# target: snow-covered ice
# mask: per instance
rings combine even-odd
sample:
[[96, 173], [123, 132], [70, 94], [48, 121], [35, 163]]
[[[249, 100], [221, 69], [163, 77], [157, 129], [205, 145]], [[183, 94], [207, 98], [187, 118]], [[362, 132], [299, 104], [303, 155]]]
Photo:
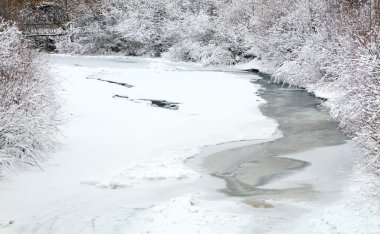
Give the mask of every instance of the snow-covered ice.
[[[206, 70], [196, 64], [171, 63], [163, 60], [117, 57], [87, 57], [51, 56], [53, 73], [63, 82], [62, 93], [66, 111], [70, 113], [67, 124], [62, 127], [64, 136], [62, 150], [56, 153], [42, 166], [43, 170], [35, 169], [13, 175], [0, 184], [0, 233], [163, 233], [178, 233], [189, 227], [189, 233], [236, 233], [248, 222], [248, 218], [238, 213], [246, 208], [242, 203], [217, 199], [206, 199], [207, 195], [191, 183], [202, 176], [184, 165], [184, 160], [199, 153], [202, 146], [241, 140], [270, 140], [276, 132], [276, 123], [262, 115], [257, 107], [264, 102], [256, 93], [258, 87], [250, 82], [250, 76]], [[121, 98], [114, 98], [115, 95], [127, 96], [131, 99], [157, 99], [180, 103], [178, 111], [155, 107], [143, 102], [137, 102]], [[124, 82], [134, 86], [130, 88], [97, 80], [96, 79]]]
[[338, 201], [323, 208], [316, 209], [312, 212], [310, 212], [301, 217], [295, 224], [293, 229], [288, 233], [297, 234], [307, 233], [316, 234], [322, 233], [337, 234], [376, 234], [380, 232], [380, 207], [379, 203], [380, 195], [379, 191], [380, 185], [377, 175], [370, 175], [362, 170], [362, 168], [355, 168], [354, 173], [348, 176], [349, 179], [341, 195], [342, 196]]

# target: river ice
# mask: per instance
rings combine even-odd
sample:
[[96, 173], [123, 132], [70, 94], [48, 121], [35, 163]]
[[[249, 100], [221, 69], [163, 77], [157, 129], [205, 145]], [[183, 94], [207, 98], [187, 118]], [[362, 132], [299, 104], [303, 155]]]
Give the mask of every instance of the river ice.
[[[42, 165], [43, 171], [33, 167], [28, 171], [13, 175], [0, 184], [0, 233], [160, 233], [238, 233], [241, 227], [249, 223], [247, 207], [238, 201], [228, 201], [224, 198], [206, 200], [207, 191], [196, 188], [193, 184], [201, 175], [184, 165], [184, 160], [197, 154], [202, 146], [225, 142], [252, 139], [270, 140], [276, 131], [276, 123], [262, 115], [258, 108], [264, 101], [254, 93], [259, 87], [250, 83], [251, 76], [204, 70], [202, 66], [194, 64], [171, 63], [164, 60], [140, 59], [120, 57], [87, 57], [51, 56], [51, 66], [55, 76], [63, 82], [62, 99], [65, 103], [65, 111], [70, 113], [68, 121], [63, 127], [63, 150], [52, 155], [48, 161]], [[114, 95], [123, 95], [133, 99], [157, 99], [180, 103], [178, 111], [151, 106], [144, 102], [135, 102], [120, 98], [113, 98]], [[112, 83], [103, 82], [95, 79], [126, 83], [135, 87], [130, 88]]]

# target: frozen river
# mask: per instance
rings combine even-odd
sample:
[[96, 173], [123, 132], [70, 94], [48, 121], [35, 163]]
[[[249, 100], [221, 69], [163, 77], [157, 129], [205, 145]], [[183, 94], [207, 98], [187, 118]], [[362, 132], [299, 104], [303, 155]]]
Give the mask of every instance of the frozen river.
[[175, 63], [159, 59], [115, 57], [50, 56], [52, 71], [62, 85], [60, 90], [67, 121], [62, 127], [61, 150], [53, 154], [39, 167], [8, 176], [8, 180], [0, 182], [0, 233], [67, 233], [71, 234], [102, 233], [259, 233], [275, 231], [285, 226], [289, 228], [295, 219], [337, 198], [346, 173], [350, 171], [350, 160], [353, 156], [350, 146], [329, 119], [319, 100], [298, 89], [287, 89], [263, 83], [257, 75], [226, 68], [206, 68], [197, 64]]

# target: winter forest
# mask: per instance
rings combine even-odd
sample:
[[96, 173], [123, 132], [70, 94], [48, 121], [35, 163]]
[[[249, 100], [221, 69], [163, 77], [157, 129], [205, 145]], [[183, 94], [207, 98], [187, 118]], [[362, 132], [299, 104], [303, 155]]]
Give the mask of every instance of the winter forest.
[[[74, 58], [108, 58], [114, 56], [156, 59], [182, 64], [197, 64], [206, 68], [235, 68], [253, 61], [260, 66], [270, 67], [269, 80], [286, 89], [305, 89], [310, 95], [322, 98], [330, 119], [337, 123], [337, 127], [347, 138], [352, 140], [360, 155], [353, 165], [357, 170], [351, 176], [362, 184], [372, 184], [359, 191], [370, 191], [375, 202], [380, 198], [378, 185], [373, 185], [380, 175], [380, 0], [375, 0], [164, 0], [0, 0], [0, 180], [7, 180], [14, 172], [21, 173], [32, 166], [44, 170], [43, 164], [51, 159], [48, 155], [61, 150], [61, 128], [71, 121], [60, 93], [65, 89], [55, 76], [59, 76], [54, 64], [49, 66], [51, 60]], [[320, 229], [317, 233], [379, 233], [380, 229], [377, 224], [377, 229], [353, 228], [339, 229]], [[130, 233], [172, 233], [164, 229], [153, 229], [149, 232], [141, 232], [138, 228]], [[368, 216], [380, 221], [380, 210], [377, 205]], [[132, 101], [146, 101], [144, 96], [138, 94]], [[86, 79], [105, 80], [103, 77], [89, 75]], [[222, 174], [215, 177], [225, 179], [227, 186], [232, 182]], [[235, 230], [228, 232], [222, 228], [214, 233], [238, 233]], [[0, 214], [0, 232], [2, 232], [2, 219], [7, 219]], [[256, 231], [250, 233], [280, 233], [279, 232]], [[186, 101], [179, 100], [178, 106], [186, 105]], [[92, 181], [88, 184], [97, 186], [102, 183]], [[116, 233], [116, 229], [110, 232], [102, 230], [98, 233]], [[110, 76], [107, 72], [100, 70], [99, 74]], [[360, 215], [362, 211], [355, 212], [356, 206], [351, 213]], [[213, 233], [202, 229], [200, 233]], [[81, 65], [75, 65], [73, 69], [79, 69]], [[195, 233], [196, 229], [190, 229], [189, 233]], [[174, 94], [166, 98], [177, 98]], [[6, 226], [13, 226], [6, 220]], [[22, 233], [15, 229], [12, 233]], [[367, 227], [376, 225], [366, 223]], [[71, 233], [62, 231], [54, 233]]]

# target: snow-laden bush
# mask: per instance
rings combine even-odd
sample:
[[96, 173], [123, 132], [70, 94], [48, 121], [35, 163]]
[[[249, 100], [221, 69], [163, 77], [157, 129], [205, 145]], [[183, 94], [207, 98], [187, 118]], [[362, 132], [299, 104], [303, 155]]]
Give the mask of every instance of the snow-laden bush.
[[220, 64], [222, 60], [224, 64], [233, 64], [234, 62], [233, 58], [230, 51], [215, 44], [201, 44], [200, 42], [188, 40], [186, 40], [181, 43], [178, 43], [169, 49], [169, 51], [163, 55], [165, 57], [175, 61], [183, 61], [200, 62], [207, 65], [214, 64]]
[[59, 107], [55, 92], [55, 84], [52, 78], [48, 75], [43, 57], [38, 53], [30, 49], [27, 42], [14, 24], [7, 23], [0, 19], [0, 177], [3, 177], [7, 171], [27, 165], [38, 165], [38, 163], [43, 157], [43, 152], [51, 150], [56, 146], [54, 136], [57, 131], [58, 117], [58, 111]]
[[115, 33], [117, 32], [110, 31], [106, 28], [103, 25], [106, 20], [104, 17], [96, 17], [90, 16], [79, 20], [73, 25], [67, 26], [71, 28], [69, 32], [62, 32], [68, 35], [59, 38], [56, 43], [57, 49], [62, 53], [89, 54], [106, 54], [112, 52], [112, 51], [117, 52], [118, 49], [116, 47], [117, 41], [120, 37]]
[[340, 63], [342, 65], [340, 69], [341, 73], [335, 84], [335, 89], [341, 92], [336, 98], [332, 100], [332, 116], [339, 121], [341, 128], [347, 133], [353, 136], [357, 142], [366, 153], [366, 160], [363, 161], [365, 167], [380, 174], [380, 81], [380, 60], [379, 56], [380, 52], [380, 33], [376, 38], [364, 44], [359, 43], [356, 39], [347, 50], [344, 62]]

